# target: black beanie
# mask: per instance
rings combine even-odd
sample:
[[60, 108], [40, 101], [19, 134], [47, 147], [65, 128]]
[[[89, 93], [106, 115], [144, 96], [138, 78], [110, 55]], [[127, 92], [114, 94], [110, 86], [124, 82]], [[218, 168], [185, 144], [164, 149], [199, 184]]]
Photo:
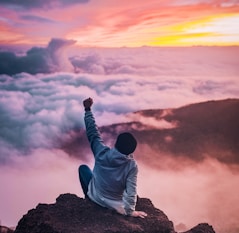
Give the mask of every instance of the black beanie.
[[136, 148], [137, 144], [137, 142], [133, 135], [130, 133], [126, 132], [118, 135], [115, 145], [115, 147], [119, 152], [123, 154], [128, 155], [134, 152]]

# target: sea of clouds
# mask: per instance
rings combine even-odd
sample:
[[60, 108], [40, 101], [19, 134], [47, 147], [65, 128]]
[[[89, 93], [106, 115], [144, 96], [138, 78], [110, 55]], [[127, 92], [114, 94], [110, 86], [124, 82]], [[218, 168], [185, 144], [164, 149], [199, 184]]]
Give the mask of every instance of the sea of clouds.
[[[62, 143], [71, 140], [71, 135], [75, 129], [84, 129], [82, 100], [91, 96], [94, 100], [93, 110], [99, 126], [131, 121], [127, 113], [145, 109], [168, 108], [179, 107], [186, 104], [204, 101], [239, 97], [239, 48], [233, 47], [151, 48], [152, 47], [111, 49], [76, 48], [73, 41], [54, 39], [44, 48], [35, 47], [25, 52], [0, 50], [0, 184], [0, 219], [3, 225], [15, 226], [22, 215], [30, 209], [35, 207], [39, 202], [46, 203], [54, 202], [58, 195], [65, 192], [75, 193], [82, 197], [77, 171], [79, 164], [86, 162], [85, 155], [70, 156], [60, 148]], [[200, 222], [208, 222], [216, 226], [217, 232], [222, 233], [226, 229], [230, 229], [232, 233], [238, 226], [235, 220], [239, 213], [235, 203], [238, 203], [238, 173], [215, 161], [208, 160], [194, 167], [186, 167], [179, 172], [171, 169], [160, 171], [141, 164], [139, 183], [139, 194], [152, 199], [153, 203], [164, 211], [176, 224], [183, 223], [188, 228]], [[93, 167], [93, 160], [89, 160], [88, 163]]]

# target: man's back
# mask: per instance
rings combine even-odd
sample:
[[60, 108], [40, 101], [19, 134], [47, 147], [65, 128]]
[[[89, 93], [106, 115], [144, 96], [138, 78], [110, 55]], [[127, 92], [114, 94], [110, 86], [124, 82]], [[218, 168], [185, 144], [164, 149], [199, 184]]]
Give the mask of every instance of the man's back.
[[[95, 164], [93, 174], [94, 172], [93, 178], [95, 187], [99, 193], [101, 193], [104, 197], [115, 200], [122, 200], [123, 193], [126, 187], [127, 182], [127, 178], [128, 178], [134, 174], [137, 175], [137, 166], [135, 161], [133, 157], [124, 155], [119, 152], [114, 148], [112, 148], [95, 158]], [[135, 188], [136, 191], [136, 187]]]
[[90, 97], [82, 102], [85, 108], [85, 123], [87, 136], [95, 159], [95, 164], [93, 172], [85, 165], [79, 166], [79, 176], [84, 194], [92, 200], [102, 206], [114, 209], [121, 214], [144, 218], [147, 214], [142, 211], [136, 211], [135, 209], [137, 197], [137, 189], [136, 191], [138, 167], [132, 155], [136, 148], [137, 142], [133, 135], [127, 132], [118, 135], [114, 148], [111, 149], [104, 144], [95, 121], [91, 108], [93, 101]]
[[[128, 156], [119, 152], [118, 150], [114, 148], [110, 149], [109, 147], [105, 146], [99, 133], [97, 126], [96, 126], [94, 117], [90, 110], [85, 115], [86, 132], [95, 158], [95, 164], [93, 172], [93, 176], [89, 184], [88, 196], [97, 203], [108, 208], [111, 207], [118, 210], [123, 208], [127, 214], [133, 211], [135, 207], [137, 193], [136, 189], [137, 177], [138, 169], [135, 161], [129, 154]], [[119, 209], [119, 204], [121, 206]]]

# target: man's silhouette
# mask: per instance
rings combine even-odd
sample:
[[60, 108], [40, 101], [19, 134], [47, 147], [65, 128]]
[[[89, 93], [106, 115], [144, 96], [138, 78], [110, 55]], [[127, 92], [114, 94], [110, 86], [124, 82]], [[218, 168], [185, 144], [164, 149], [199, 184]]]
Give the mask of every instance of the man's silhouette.
[[136, 211], [135, 209], [137, 198], [137, 190], [136, 192], [138, 168], [132, 154], [136, 150], [137, 142], [133, 135], [127, 132], [120, 134], [117, 138], [114, 148], [110, 148], [104, 145], [96, 124], [91, 108], [93, 101], [90, 97], [82, 102], [85, 109], [85, 117], [84, 117], [86, 128], [86, 132], [95, 160], [93, 173], [88, 166], [82, 164], [79, 168], [79, 176], [84, 195], [96, 203], [104, 207], [116, 210], [120, 214], [143, 218], [148, 215], [142, 211]]

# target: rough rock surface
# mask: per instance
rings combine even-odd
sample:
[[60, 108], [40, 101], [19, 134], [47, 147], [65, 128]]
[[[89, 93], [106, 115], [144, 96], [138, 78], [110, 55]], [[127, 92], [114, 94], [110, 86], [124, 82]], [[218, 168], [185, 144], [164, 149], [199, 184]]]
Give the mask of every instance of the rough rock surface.
[[[148, 216], [144, 219], [125, 216], [116, 213], [115, 211], [103, 208], [99, 206], [87, 199], [80, 198], [73, 194], [61, 194], [56, 200], [56, 204], [39, 204], [36, 208], [31, 210], [25, 215], [22, 218], [19, 222], [17, 227], [15, 233], [87, 233], [162, 233], [175, 233], [173, 224], [161, 210], [155, 208], [149, 199], [143, 198], [138, 198], [136, 209], [142, 210], [148, 213]], [[199, 225], [187, 232], [188, 233], [215, 233], [212, 227], [207, 224], [199, 224]]]
[[213, 227], [206, 223], [202, 223], [200, 224], [199, 224], [190, 230], [183, 233], [210, 233], [214, 232]]
[[0, 233], [14, 233], [14, 230], [11, 229], [7, 227], [3, 226], [0, 225]]

